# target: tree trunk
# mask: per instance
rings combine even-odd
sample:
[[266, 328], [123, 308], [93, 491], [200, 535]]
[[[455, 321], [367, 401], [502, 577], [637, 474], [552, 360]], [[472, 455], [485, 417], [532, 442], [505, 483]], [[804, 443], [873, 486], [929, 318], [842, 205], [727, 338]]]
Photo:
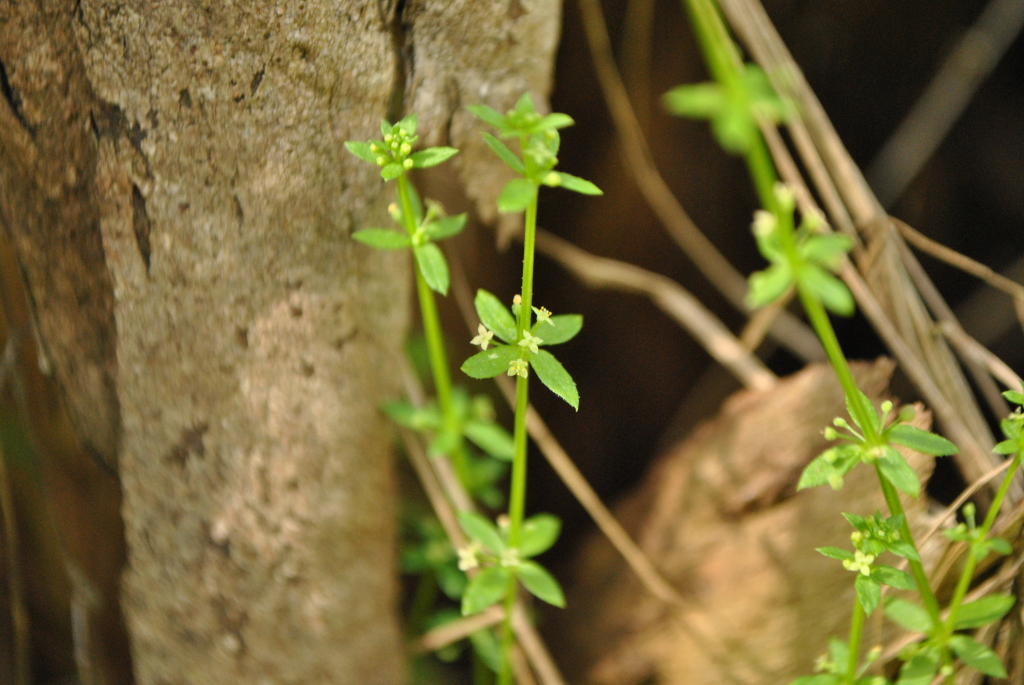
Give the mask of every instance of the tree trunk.
[[388, 430], [376, 407], [397, 390], [395, 364], [406, 324], [409, 267], [405, 257], [371, 251], [350, 241], [351, 230], [386, 221], [387, 194], [376, 170], [345, 153], [343, 140], [372, 138], [381, 118], [418, 110], [425, 141], [466, 147], [460, 166], [472, 198], [489, 203], [505, 178], [483, 150], [462, 105], [480, 102], [507, 109], [522, 90], [547, 93], [560, 6], [545, 0], [378, 2], [352, 0], [279, 2], [0, 0], [0, 219], [17, 247], [42, 342], [85, 442], [121, 475], [128, 556], [122, 599], [139, 683], [398, 683], [403, 675], [395, 616], [394, 509]]

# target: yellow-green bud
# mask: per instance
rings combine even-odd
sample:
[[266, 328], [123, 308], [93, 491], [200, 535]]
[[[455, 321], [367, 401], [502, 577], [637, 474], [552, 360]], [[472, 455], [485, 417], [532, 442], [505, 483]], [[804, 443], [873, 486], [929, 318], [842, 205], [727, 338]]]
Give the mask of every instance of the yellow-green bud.
[[412, 169], [414, 164], [412, 159], [406, 159], [403, 163], [403, 167], [407, 170], [408, 170]]

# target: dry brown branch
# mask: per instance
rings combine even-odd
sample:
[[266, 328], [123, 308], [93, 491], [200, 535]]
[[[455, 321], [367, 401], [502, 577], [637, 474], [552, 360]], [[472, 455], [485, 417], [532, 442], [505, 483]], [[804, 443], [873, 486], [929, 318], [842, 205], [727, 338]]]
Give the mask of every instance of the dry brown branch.
[[1019, 302], [1024, 302], [1024, 286], [1006, 277], [989, 267], [926, 236], [899, 219], [893, 218], [894, 223], [903, 237], [917, 248], [933, 257], [980, 279], [992, 287], [1004, 292]]
[[1011, 389], [1020, 390], [1024, 381], [1002, 360], [970, 336], [960, 327], [948, 322], [940, 322], [938, 328], [947, 339], [965, 356], [984, 366], [994, 378], [998, 379], [1004, 386]]
[[[967, 335], [960, 321], [941, 295], [908, 245], [900, 240], [898, 246], [904, 263], [911, 278], [920, 291], [922, 297], [935, 317], [941, 322], [957, 329]], [[1009, 413], [1009, 408], [1001, 395], [998, 387], [985, 367], [957, 350], [994, 415], [1000, 418]]]
[[795, 295], [795, 291], [791, 289], [786, 294], [768, 305], [754, 312], [741, 332], [739, 340], [742, 346], [748, 351], [752, 353], [761, 345], [773, 324], [781, 312], [784, 311]]
[[992, 0], [946, 58], [926, 89], [869, 166], [867, 175], [883, 206], [888, 207], [898, 200], [949, 132], [978, 89], [998, 63], [1024, 25], [1024, 5], [1018, 0]]
[[[823, 167], [850, 217], [868, 239], [869, 252], [876, 252], [867, 275], [875, 307], [869, 318], [889, 345], [898, 331], [901, 344], [891, 348], [918, 387], [951, 437], [968, 436], [959, 464], [968, 481], [980, 477], [995, 465], [988, 451], [994, 442], [990, 430], [956, 361], [944, 340], [934, 336], [934, 322], [928, 314], [901, 261], [896, 235], [884, 211], [835, 132], [828, 118], [762, 7], [756, 0], [721, 0], [720, 4], [729, 21], [754, 57], [770, 76], [777, 90], [792, 97], [800, 106], [801, 116], [791, 127], [797, 145], [809, 168], [814, 168], [814, 155], [820, 155]], [[814, 152], [808, 156], [800, 142], [803, 138], [802, 127], [806, 128], [807, 139]], [[940, 405], [957, 408], [956, 412], [940, 411]], [[885, 318], [883, 334], [880, 318]], [[828, 193], [819, 187], [825, 197]]]
[[412, 648], [412, 653], [425, 653], [437, 650], [467, 637], [477, 631], [496, 625], [502, 621], [504, 617], [503, 607], [499, 605], [494, 605], [481, 613], [456, 620], [445, 624], [427, 632], [416, 641]]
[[536, 244], [542, 253], [556, 260], [591, 288], [608, 288], [645, 295], [686, 329], [715, 360], [724, 366], [747, 388], [766, 389], [774, 385], [776, 377], [761, 361], [750, 353], [719, 319], [688, 291], [667, 277], [647, 271], [629, 263], [593, 255], [549, 233], [538, 230]]
[[[702, 273], [737, 310], [750, 314], [745, 301], [747, 286], [745, 279], [695, 225], [658, 172], [645, 137], [640, 127], [615, 63], [603, 14], [597, 0], [578, 0], [595, 69], [619, 137], [627, 165], [645, 199], [675, 241]], [[809, 327], [791, 314], [783, 311], [771, 330], [772, 337], [805, 361], [824, 360], [823, 350]]]

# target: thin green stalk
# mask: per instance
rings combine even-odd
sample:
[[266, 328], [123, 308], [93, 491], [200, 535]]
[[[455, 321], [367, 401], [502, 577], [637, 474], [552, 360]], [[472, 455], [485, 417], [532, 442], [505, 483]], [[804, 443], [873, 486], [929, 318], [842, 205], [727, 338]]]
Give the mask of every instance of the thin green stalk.
[[[800, 298], [810, 321], [824, 348], [827, 356], [838, 378], [854, 414], [853, 418], [862, 429], [867, 442], [877, 444], [880, 437], [873, 428], [874, 422], [867, 412], [874, 412], [873, 407], [865, 406], [845, 356], [824, 307], [820, 301], [800, 290]], [[938, 602], [931, 588], [925, 571], [920, 561], [908, 559], [908, 564], [933, 624], [937, 627], [941, 624]], [[876, 473], [891, 515], [903, 515], [901, 537], [916, 549], [916, 545], [897, 492], [881, 472], [876, 463]]]
[[[433, 292], [428, 285], [418, 265], [414, 259], [414, 268], [422, 321], [434, 384], [443, 421], [447, 430], [455, 434], [455, 413], [452, 395], [452, 386], [444, 340]], [[398, 176], [398, 192], [404, 225], [410, 237], [414, 235], [417, 229], [415, 216], [413, 212], [407, 175], [404, 172]], [[456, 447], [452, 453], [453, 464], [461, 482], [468, 483], [468, 469], [460, 435]]]
[[[516, 404], [513, 435], [514, 447], [509, 504], [509, 546], [513, 549], [518, 549], [525, 507], [527, 464], [527, 442], [526, 415], [529, 401], [527, 377], [517, 376], [516, 393]], [[522, 286], [520, 308], [517, 320], [517, 337], [521, 340], [524, 332], [530, 329], [537, 211], [537, 199], [536, 194], [526, 209], [525, 223]], [[505, 599], [505, 616], [502, 628], [503, 667], [499, 679], [499, 685], [511, 685], [511, 657], [513, 645], [511, 618], [516, 596], [516, 579], [513, 573]]]
[[856, 681], [860, 648], [865, 620], [865, 613], [859, 599], [855, 598], [854, 610], [851, 622], [849, 645], [849, 652], [845, 682], [849, 685], [854, 685]]
[[[945, 636], [952, 634], [959, 610], [968, 591], [978, 562], [981, 561], [972, 545], [949, 607], [948, 615], [944, 627]], [[994, 523], [999, 510], [1022, 459], [1024, 451], [1018, 451], [1015, 455], [981, 527], [978, 531], [978, 540], [986, 540]]]

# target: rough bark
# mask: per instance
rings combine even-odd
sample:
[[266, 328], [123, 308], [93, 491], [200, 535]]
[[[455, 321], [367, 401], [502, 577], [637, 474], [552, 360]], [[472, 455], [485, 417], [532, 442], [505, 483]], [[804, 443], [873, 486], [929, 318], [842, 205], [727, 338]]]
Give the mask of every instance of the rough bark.
[[[387, 197], [375, 170], [345, 153], [343, 140], [372, 138], [382, 117], [419, 109], [427, 141], [461, 144], [474, 132], [459, 108], [476, 101], [505, 109], [524, 88], [541, 98], [549, 87], [559, 2], [432, 2], [343, 1], [272, 2], [0, 0], [0, 86], [0, 217], [17, 244], [43, 339], [85, 440], [121, 473], [128, 554], [123, 600], [139, 683], [398, 683], [403, 670], [394, 607], [393, 493], [387, 428], [375, 407], [396, 388], [395, 361], [406, 322], [408, 261], [359, 247], [348, 237], [355, 228], [385, 221]], [[492, 201], [501, 185], [499, 166], [469, 148], [460, 170], [472, 183], [473, 198]]]

